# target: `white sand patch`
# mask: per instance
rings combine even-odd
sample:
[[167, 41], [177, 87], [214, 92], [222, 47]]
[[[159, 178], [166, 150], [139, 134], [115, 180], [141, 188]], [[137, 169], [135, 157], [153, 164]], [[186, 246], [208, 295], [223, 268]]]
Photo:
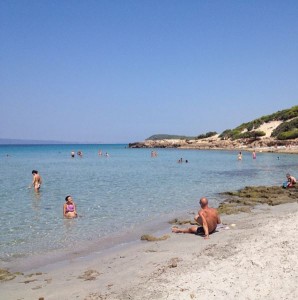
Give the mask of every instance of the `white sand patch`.
[[262, 131], [266, 133], [266, 135], [261, 138], [267, 138], [271, 136], [272, 131], [282, 123], [284, 122], [280, 121], [270, 121], [272, 122], [265, 123], [260, 126], [257, 130], [260, 131]]

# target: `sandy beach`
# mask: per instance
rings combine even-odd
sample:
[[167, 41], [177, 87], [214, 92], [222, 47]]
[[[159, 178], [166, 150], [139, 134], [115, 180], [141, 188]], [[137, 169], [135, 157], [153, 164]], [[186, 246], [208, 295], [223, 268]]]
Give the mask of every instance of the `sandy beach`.
[[144, 241], [111, 249], [105, 253], [91, 255], [41, 267], [22, 274], [17, 274], [13, 280], [1, 281], [1, 299], [101, 299], [238, 299], [298, 299], [297, 281], [298, 277], [298, 234], [298, 202], [273, 206], [259, 205], [253, 209], [251, 213], [243, 213], [235, 215], [222, 215], [223, 226], [207, 240], [191, 234], [178, 234], [172, 233], [170, 224], [167, 232], [162, 232], [158, 234], [170, 236], [165, 240], [149, 242]]

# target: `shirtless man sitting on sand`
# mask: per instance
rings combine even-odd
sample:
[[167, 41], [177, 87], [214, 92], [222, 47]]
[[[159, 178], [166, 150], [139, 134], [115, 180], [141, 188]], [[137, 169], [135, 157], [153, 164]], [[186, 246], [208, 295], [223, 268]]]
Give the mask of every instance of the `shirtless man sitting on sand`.
[[209, 207], [207, 198], [204, 197], [200, 199], [200, 204], [201, 208], [198, 212], [198, 215], [195, 216], [194, 220], [202, 226], [193, 226], [189, 228], [183, 229], [176, 228], [172, 228], [172, 232], [179, 233], [183, 233], [204, 234], [204, 239], [209, 239], [209, 234], [213, 233], [216, 229], [218, 224], [222, 223], [221, 222], [220, 217], [216, 209]]

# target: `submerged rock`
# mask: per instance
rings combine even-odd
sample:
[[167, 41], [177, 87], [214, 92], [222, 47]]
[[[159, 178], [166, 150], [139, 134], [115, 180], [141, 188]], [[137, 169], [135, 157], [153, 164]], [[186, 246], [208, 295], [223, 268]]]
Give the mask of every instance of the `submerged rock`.
[[296, 187], [287, 189], [277, 186], [258, 186], [256, 187], [246, 187], [237, 191], [220, 193], [222, 195], [226, 195], [229, 197], [219, 205], [218, 209], [219, 213], [224, 214], [232, 214], [240, 212], [249, 212], [255, 205], [260, 204], [277, 205], [287, 203], [298, 202], [298, 188]]
[[154, 241], [160, 241], [168, 239], [170, 237], [169, 235], [165, 235], [161, 237], [155, 237], [151, 235], [146, 234], [141, 236], [141, 240]]
[[18, 272], [12, 273], [5, 269], [0, 269], [0, 281], [8, 281], [13, 280], [17, 275], [21, 275], [23, 274]]

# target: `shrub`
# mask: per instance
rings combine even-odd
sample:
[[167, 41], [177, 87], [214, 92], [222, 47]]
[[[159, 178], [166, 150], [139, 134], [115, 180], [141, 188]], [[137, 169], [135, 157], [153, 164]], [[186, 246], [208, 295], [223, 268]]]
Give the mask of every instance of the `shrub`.
[[280, 133], [277, 137], [277, 139], [282, 140], [293, 139], [298, 138], [298, 129], [297, 128], [290, 131]]
[[[274, 129], [271, 135], [273, 137], [284, 136], [286, 135], [282, 135], [282, 133], [291, 132], [298, 128], [298, 118], [296, 118], [288, 122], [281, 123], [278, 127]], [[286, 138], [282, 138], [280, 139], [284, 139]]]
[[197, 135], [197, 139], [201, 139], [211, 137], [217, 134], [217, 132], [207, 132], [206, 134], [202, 134], [198, 136]]
[[233, 137], [233, 139], [243, 139], [252, 138], [257, 139], [257, 137], [265, 136], [266, 134], [265, 132], [261, 131], [246, 131], [248, 132], [238, 134]]

